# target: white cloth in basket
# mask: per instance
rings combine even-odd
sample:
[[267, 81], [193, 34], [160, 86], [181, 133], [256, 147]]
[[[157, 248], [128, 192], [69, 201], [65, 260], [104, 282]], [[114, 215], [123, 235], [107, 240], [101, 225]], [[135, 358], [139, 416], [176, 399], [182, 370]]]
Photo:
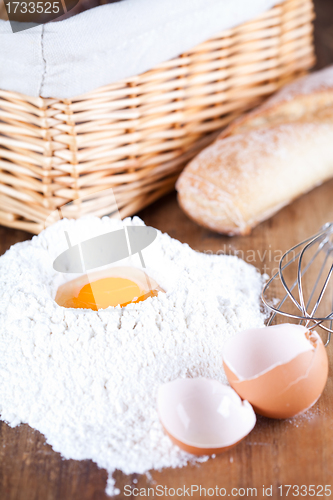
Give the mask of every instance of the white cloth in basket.
[[118, 3], [100, 6], [63, 21], [51, 23], [13, 34], [8, 21], [0, 21], [0, 89], [16, 91], [27, 95], [60, 98], [72, 98], [110, 83], [145, 72], [160, 63], [177, 56], [224, 30], [250, 20], [279, 2], [275, 0], [124, 0]]

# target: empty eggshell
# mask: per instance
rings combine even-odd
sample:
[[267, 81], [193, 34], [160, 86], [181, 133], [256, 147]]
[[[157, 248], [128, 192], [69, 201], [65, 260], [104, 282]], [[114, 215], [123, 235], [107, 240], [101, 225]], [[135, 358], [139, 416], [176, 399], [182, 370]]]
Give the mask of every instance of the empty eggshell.
[[195, 378], [193, 379], [178, 379], [160, 386], [158, 394], [158, 410], [161, 422], [166, 432], [174, 443], [186, 452], [198, 455], [207, 455], [220, 453], [233, 446], [245, 437], [253, 428], [256, 422], [256, 416], [250, 404], [246, 401], [242, 401], [233, 389], [217, 381], [204, 378]]
[[292, 417], [309, 409], [319, 398], [325, 386], [328, 375], [328, 360], [325, 348], [319, 335], [303, 326], [291, 324], [285, 324], [257, 329], [246, 330], [232, 338], [225, 347], [223, 358], [223, 364], [229, 383], [242, 398], [250, 402], [257, 413], [268, 417], [281, 419]]

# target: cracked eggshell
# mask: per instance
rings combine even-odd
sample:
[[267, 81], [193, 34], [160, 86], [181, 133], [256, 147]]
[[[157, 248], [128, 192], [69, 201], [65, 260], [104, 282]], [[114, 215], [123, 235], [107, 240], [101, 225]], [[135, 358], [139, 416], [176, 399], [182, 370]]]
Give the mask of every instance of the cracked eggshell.
[[256, 416], [250, 404], [246, 401], [242, 401], [233, 389], [217, 381], [204, 378], [195, 378], [193, 379], [177, 379], [163, 385], [159, 388], [157, 404], [160, 420], [166, 432], [173, 442], [186, 452], [197, 455], [207, 455], [220, 453], [235, 445], [247, 435], [253, 428], [256, 422]]
[[309, 331], [305, 326], [290, 324], [279, 325], [244, 331], [232, 338], [225, 347], [223, 358], [224, 369], [230, 384], [240, 397], [249, 401], [257, 413], [267, 417], [283, 419], [292, 417], [309, 409], [319, 398], [325, 386], [328, 375], [328, 361], [326, 350], [320, 337], [315, 331]]

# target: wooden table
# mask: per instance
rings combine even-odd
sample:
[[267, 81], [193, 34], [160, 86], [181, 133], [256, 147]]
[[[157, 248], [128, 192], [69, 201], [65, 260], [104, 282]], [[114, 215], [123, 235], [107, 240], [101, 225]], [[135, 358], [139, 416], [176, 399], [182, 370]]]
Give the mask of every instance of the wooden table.
[[[116, 471], [117, 485], [122, 492], [118, 499], [129, 498], [123, 494], [125, 485], [144, 487], [162, 485], [171, 488], [188, 487], [193, 484], [208, 488], [224, 487], [229, 494], [232, 488], [257, 488], [257, 498], [263, 498], [262, 488], [273, 486], [273, 498], [279, 499], [277, 487], [281, 485], [333, 485], [333, 344], [328, 349], [331, 371], [327, 386], [319, 402], [303, 416], [284, 421], [276, 421], [259, 417], [257, 425], [250, 435], [235, 448], [201, 465], [190, 465], [182, 469], [167, 469], [160, 472], [152, 471], [152, 482], [144, 476], [126, 476]], [[222, 250], [232, 253], [239, 250], [245, 258], [255, 255], [255, 265], [262, 271], [268, 272], [277, 266], [274, 256], [314, 233], [324, 222], [333, 220], [333, 180], [300, 199], [254, 230], [250, 237], [226, 238], [203, 229], [190, 221], [179, 209], [174, 194], [167, 196], [139, 214], [147, 224], [158, 228], [197, 250], [215, 252]], [[46, 444], [43, 436], [26, 425], [13, 429], [0, 421], [0, 500], [107, 500], [104, 492], [107, 474], [90, 461], [65, 461]], [[317, 14], [316, 39], [319, 68], [333, 62], [333, 0], [317, 0]], [[26, 233], [0, 227], [0, 254], [13, 244], [32, 237]], [[251, 498], [249, 491], [244, 497], [241, 490], [240, 495], [232, 498]], [[197, 492], [191, 498], [200, 498]], [[293, 498], [290, 491], [288, 498]]]

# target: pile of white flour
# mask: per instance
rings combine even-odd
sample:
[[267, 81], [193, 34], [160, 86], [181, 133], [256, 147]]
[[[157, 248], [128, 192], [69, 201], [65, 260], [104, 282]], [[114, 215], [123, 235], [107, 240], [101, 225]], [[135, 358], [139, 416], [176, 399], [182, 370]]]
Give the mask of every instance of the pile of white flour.
[[[25, 422], [44, 434], [48, 443], [66, 459], [91, 459], [109, 472], [107, 494], [117, 494], [112, 476], [114, 470], [119, 469], [126, 473], [143, 473], [151, 469], [184, 466], [191, 457], [178, 449], [163, 432], [156, 410], [156, 396], [159, 385], [179, 377], [204, 376], [226, 382], [221, 358], [225, 341], [241, 329], [263, 326], [264, 317], [260, 310], [260, 293], [263, 279], [255, 268], [234, 256], [214, 256], [198, 253], [159, 231], [156, 241], [143, 252], [148, 274], [167, 292], [140, 303], [98, 311], [65, 309], [54, 302], [57, 286], [74, 277], [62, 275], [53, 270], [52, 261], [68, 247], [63, 230], [87, 237], [123, 227], [121, 221], [92, 218], [60, 221], [30, 241], [14, 245], [0, 260], [0, 416], [13, 427]], [[139, 218], [125, 220], [126, 225], [144, 225]], [[131, 263], [140, 267], [137, 255]]]

